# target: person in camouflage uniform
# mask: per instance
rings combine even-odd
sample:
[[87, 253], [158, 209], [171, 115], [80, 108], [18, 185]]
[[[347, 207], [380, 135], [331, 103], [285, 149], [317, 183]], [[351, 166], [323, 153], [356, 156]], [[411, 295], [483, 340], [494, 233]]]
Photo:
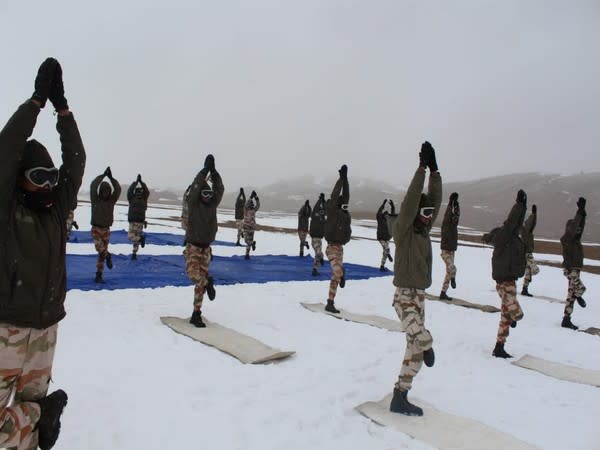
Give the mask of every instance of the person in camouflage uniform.
[[97, 256], [95, 283], [104, 283], [103, 277], [104, 263], [111, 270], [113, 266], [112, 257], [108, 250], [110, 238], [110, 228], [113, 223], [114, 206], [121, 193], [121, 187], [119, 183], [112, 175], [110, 167], [107, 167], [104, 173], [96, 177], [92, 182], [90, 186], [91, 212], [91, 233], [98, 256]]
[[577, 330], [579, 328], [571, 322], [571, 317], [575, 300], [582, 308], [586, 308], [586, 303], [582, 296], [585, 292], [586, 288], [580, 278], [580, 274], [583, 263], [584, 254], [581, 239], [585, 225], [586, 214], [586, 198], [580, 197], [577, 202], [577, 211], [573, 219], [569, 219], [566, 224], [565, 232], [560, 240], [562, 248], [563, 258], [563, 273], [568, 281], [568, 293], [561, 327]]
[[[425, 289], [431, 285], [432, 256], [430, 230], [440, 210], [442, 194], [442, 180], [438, 168], [434, 149], [428, 141], [422, 144], [419, 156], [419, 166], [415, 173], [402, 202], [398, 216], [393, 226], [392, 232], [395, 244], [394, 283], [395, 288], [393, 306], [400, 320], [406, 335], [406, 347], [401, 369], [394, 387], [393, 396], [390, 406], [390, 411], [413, 416], [422, 416], [424, 410], [408, 401], [407, 394], [411, 388], [413, 379], [421, 369], [423, 362], [429, 367], [434, 365], [433, 337], [425, 325]], [[422, 193], [425, 181], [427, 167], [430, 171], [428, 190], [427, 194]]]
[[145, 214], [146, 215], [147, 204], [150, 192], [145, 182], [142, 181], [141, 174], [138, 174], [136, 181], [131, 184], [128, 189], [127, 196], [129, 204], [128, 213], [129, 230], [128, 231], [128, 238], [133, 244], [133, 249], [131, 259], [136, 260], [139, 247], [145, 247], [145, 237], [143, 230], [147, 225]]
[[243, 234], [246, 245], [245, 259], [250, 259], [250, 250], [256, 250], [256, 242], [254, 239], [254, 234], [256, 227], [256, 213], [260, 207], [260, 201], [255, 191], [253, 190], [249, 199], [246, 203], [244, 210], [243, 230]]
[[326, 250], [326, 255], [330, 263], [332, 273], [329, 287], [327, 304], [324, 309], [329, 312], [336, 313], [340, 312], [335, 306], [334, 302], [337, 291], [337, 287], [345, 288], [345, 272], [343, 264], [343, 246], [350, 241], [352, 232], [351, 227], [351, 216], [349, 210], [349, 201], [350, 197], [347, 173], [348, 168], [343, 164], [339, 170], [339, 177], [332, 191], [330, 199], [326, 205], [327, 210], [324, 236], [328, 243]]
[[[61, 67], [55, 59], [49, 58], [39, 67], [33, 96], [19, 107], [0, 132], [0, 249], [0, 448], [23, 450], [50, 449], [56, 442], [60, 429], [60, 417], [68, 399], [64, 390], [58, 390], [47, 396], [52, 370], [57, 336], [58, 323], [65, 317], [66, 277], [65, 257], [66, 243], [65, 224], [82, 182], [86, 158], [86, 154], [77, 125], [64, 96]], [[57, 170], [46, 148], [35, 140], [28, 140], [33, 131], [38, 115], [49, 98], [57, 113], [57, 130], [60, 136], [62, 156], [62, 165]]]
[[483, 236], [483, 241], [494, 246], [492, 257], [492, 277], [496, 282], [496, 289], [501, 301], [501, 312], [496, 344], [491, 355], [501, 358], [511, 358], [512, 356], [505, 351], [504, 346], [509, 333], [509, 328], [514, 328], [524, 315], [516, 296], [516, 280], [524, 275], [526, 263], [525, 252], [525, 246], [519, 235], [525, 217], [527, 196], [523, 190], [518, 190], [516, 201], [503, 225], [494, 229]]
[[79, 231], [79, 227], [78, 224], [74, 219], [74, 210], [77, 206], [77, 202], [75, 202], [75, 206], [69, 211], [66, 222], [66, 238], [69, 242], [73, 227], [74, 228]]
[[456, 287], [456, 267], [454, 263], [454, 259], [458, 244], [458, 225], [460, 217], [460, 206], [458, 200], [458, 193], [454, 192], [450, 195], [448, 205], [443, 220], [441, 230], [441, 241], [440, 245], [441, 251], [441, 257], [446, 266], [446, 272], [439, 299], [452, 300], [446, 293], [450, 284], [454, 290]]
[[237, 234], [236, 246], [241, 246], [240, 239], [243, 235], [243, 230], [244, 208], [246, 203], [246, 199], [243, 187], [241, 187], [238, 195], [236, 199], [235, 208], [235, 218], [236, 222]]
[[309, 229], [309, 222], [312, 212], [312, 208], [310, 207], [309, 200], [306, 200], [304, 205], [300, 209], [298, 212], [298, 225], [297, 229], [300, 242], [300, 249], [299, 256], [302, 257], [304, 256], [304, 248], [309, 248], [309, 245], [306, 239]]
[[184, 254], [187, 275], [195, 285], [193, 311], [189, 322], [197, 327], [205, 327], [201, 311], [204, 293], [206, 292], [210, 300], [214, 300], [216, 294], [213, 277], [209, 275], [209, 267], [212, 256], [210, 244], [214, 241], [218, 227], [217, 220], [217, 208], [223, 198], [224, 188], [220, 174], [216, 171], [214, 156], [209, 154], [205, 160], [203, 169], [197, 174], [192, 184], [187, 199], [189, 215], [185, 238], [185, 245]]
[[382, 247], [382, 254], [380, 267], [380, 271], [385, 271], [387, 270], [385, 266], [386, 260], [393, 262], [393, 258], [390, 253], [389, 244], [391, 237], [388, 225], [388, 216], [395, 216], [395, 206], [392, 199], [389, 200], [390, 210], [389, 212], [385, 209], [388, 199], [384, 199], [376, 214], [377, 226], [377, 239]]
[[326, 220], [326, 205], [324, 193], [320, 193], [319, 197], [312, 211], [309, 231], [311, 238], [311, 244], [315, 254], [312, 269], [312, 276], [319, 276], [318, 268], [324, 264], [324, 261], [322, 249], [322, 238], [324, 237], [324, 233]]
[[534, 247], [534, 231], [537, 221], [537, 205], [532, 205], [531, 213], [522, 227], [521, 234], [525, 246], [526, 256], [526, 266], [521, 295], [532, 297], [533, 295], [528, 291], [528, 287], [532, 280], [532, 277], [539, 273], [539, 269], [533, 257]]

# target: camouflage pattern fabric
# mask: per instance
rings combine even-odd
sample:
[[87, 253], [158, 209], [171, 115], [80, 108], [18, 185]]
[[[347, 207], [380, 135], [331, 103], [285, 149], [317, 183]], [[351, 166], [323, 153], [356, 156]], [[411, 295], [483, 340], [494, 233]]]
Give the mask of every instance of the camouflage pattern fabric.
[[446, 266], [446, 272], [441, 291], [445, 292], [447, 291], [450, 283], [451, 278], [455, 277], [457, 270], [454, 264], [455, 251], [441, 250], [441, 257], [444, 262]]
[[183, 253], [186, 264], [186, 272], [191, 281], [195, 283], [194, 294], [194, 310], [201, 310], [203, 298], [206, 286], [208, 283], [208, 275], [212, 252], [211, 247], [201, 248], [188, 243], [185, 248]]
[[128, 235], [128, 239], [133, 242], [133, 254], [137, 253], [140, 243], [142, 237], [144, 224], [139, 222], [130, 222], [129, 225]]
[[305, 244], [307, 243], [306, 239], [308, 232], [307, 230], [298, 230], [298, 234], [300, 242], [300, 256], [304, 256], [304, 252]]
[[535, 263], [534, 258], [532, 253], [526, 253], [526, 267], [525, 271], [523, 284], [523, 288], [527, 288], [531, 282], [533, 277], [539, 273], [539, 266]]
[[[24, 328], [1, 323], [0, 330], [0, 448], [23, 450], [32, 450], [37, 448], [38, 440], [37, 432], [34, 428], [40, 416], [39, 404], [31, 402], [46, 396], [50, 379], [57, 336], [58, 323], [44, 329]], [[9, 407], [9, 402], [14, 392], [14, 399]]]
[[255, 230], [256, 226], [256, 214], [257, 210], [255, 209], [246, 208], [242, 226], [244, 233], [244, 234], [248, 232], [252, 232]]
[[497, 343], [505, 343], [509, 333], [509, 329], [512, 321], [520, 321], [524, 315], [516, 296], [516, 281], [505, 281], [496, 284], [496, 289], [501, 299], [501, 314], [497, 336]]
[[240, 239], [243, 239], [243, 220], [241, 219], [236, 219], [237, 236], [237, 240], [239, 243]]
[[333, 244], [329, 243], [326, 249], [326, 255], [330, 263], [332, 275], [329, 287], [328, 300], [334, 300], [336, 295], [339, 283], [344, 274], [343, 261], [343, 244]]
[[397, 287], [394, 294], [393, 306], [401, 322], [402, 328], [406, 334], [406, 346], [405, 353], [401, 369], [395, 387], [402, 391], [407, 391], [411, 389], [412, 381], [422, 367], [423, 361], [423, 352], [431, 348], [433, 341], [432, 335], [425, 327], [424, 320], [425, 292], [421, 289]]
[[380, 243], [382, 247], [382, 251], [381, 266], [384, 266], [390, 253], [389, 245], [389, 241], [385, 240], [379, 240], [378, 242]]
[[96, 266], [98, 272], [103, 272], [104, 268], [104, 262], [108, 253], [108, 248], [110, 237], [110, 228], [106, 228], [102, 227], [92, 226], [91, 230], [91, 234], [94, 242], [95, 248], [98, 253], [97, 261]]
[[323, 261], [322, 242], [322, 238], [314, 238], [314, 236], [311, 240], [311, 244], [315, 254], [313, 264], [313, 269], [317, 269], [321, 264], [322, 259]]
[[71, 231], [72, 231], [74, 219], [74, 211], [70, 210], [67, 217], [66, 222], [66, 237], [67, 241], [69, 240]]
[[567, 303], [564, 310], [564, 315], [570, 317], [573, 311], [574, 301], [575, 303], [575, 297], [581, 297], [585, 293], [586, 289], [580, 278], [580, 269], [567, 269], [563, 269], [563, 273], [568, 280], [568, 296], [566, 300]]
[[246, 255], [249, 255], [251, 249], [254, 242], [254, 231], [252, 230], [244, 230], [243, 234], [245, 243], [246, 243]]

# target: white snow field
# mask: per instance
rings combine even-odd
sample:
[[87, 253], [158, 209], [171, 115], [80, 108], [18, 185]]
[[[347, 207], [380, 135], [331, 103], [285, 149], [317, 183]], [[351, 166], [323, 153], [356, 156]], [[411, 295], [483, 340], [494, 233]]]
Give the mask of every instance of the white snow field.
[[[51, 391], [62, 388], [70, 395], [56, 449], [82, 450], [293, 449], [327, 450], [432, 449], [429, 445], [393, 429], [376, 425], [353, 409], [365, 401], [377, 401], [391, 392], [401, 365], [405, 343], [404, 335], [307, 311], [299, 302], [325, 302], [329, 280], [217, 286], [216, 301], [205, 299], [203, 314], [210, 320], [253, 337], [273, 347], [295, 351], [296, 355], [273, 364], [245, 365], [229, 355], [174, 332], [160, 322], [160, 316], [189, 316], [192, 310], [193, 286], [103, 291], [70, 291], [67, 296], [67, 316], [60, 325]], [[426, 323], [435, 338], [436, 366], [420, 370], [409, 396], [416, 396], [442, 411], [482, 422], [543, 450], [600, 450], [600, 389], [588, 385], [561, 381], [490, 356], [497, 333], [498, 315], [436, 302], [426, 302]], [[526, 354], [586, 369], [600, 370], [600, 337], [560, 328], [564, 304], [519, 296], [525, 317], [508, 337], [506, 349], [517, 358]], [[490, 248], [459, 247], [456, 257], [458, 286], [448, 294], [483, 304], [500, 305], [491, 279]], [[376, 315], [398, 320], [391, 305], [394, 289], [391, 276], [348, 282], [345, 289], [339, 289], [335, 305], [355, 313]], [[600, 325], [600, 277], [583, 272], [588, 308], [575, 307], [573, 322], [584, 328]], [[532, 293], [564, 300], [567, 282], [560, 269], [543, 266], [529, 287]], [[298, 254], [298, 238], [295, 234], [256, 232], [257, 254]], [[345, 248], [345, 261], [379, 267], [381, 246], [374, 240], [354, 239]], [[170, 209], [153, 206], [148, 210], [149, 231], [182, 233], [177, 223], [164, 218], [179, 215], [178, 205]], [[438, 295], [444, 272], [438, 244], [434, 244], [433, 285], [428, 291]], [[295, 227], [295, 215], [259, 214], [258, 223]], [[182, 248], [148, 244], [139, 254], [139, 259], [150, 254], [181, 254]], [[89, 229], [89, 204], [81, 201], [75, 216], [82, 229]], [[125, 204], [117, 205], [114, 230], [127, 228]], [[92, 244], [68, 244], [68, 253], [94, 254]], [[213, 247], [214, 253], [221, 256], [244, 254], [241, 247]], [[354, 235], [375, 238], [375, 230], [353, 222]], [[218, 240], [235, 241], [235, 229], [220, 227]], [[111, 245], [112, 253], [130, 254], [130, 245]], [[231, 211], [223, 210], [218, 219], [231, 220]], [[494, 442], [487, 442], [485, 449], [496, 449]], [[89, 267], [92, 278], [96, 267]]]

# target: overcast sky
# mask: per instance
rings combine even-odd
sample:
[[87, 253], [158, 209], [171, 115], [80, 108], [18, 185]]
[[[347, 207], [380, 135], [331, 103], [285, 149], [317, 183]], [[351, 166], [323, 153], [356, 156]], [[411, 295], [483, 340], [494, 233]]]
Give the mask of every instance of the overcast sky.
[[[0, 121], [4, 123], [20, 103], [31, 95], [37, 67], [48, 56], [55, 56], [63, 65], [66, 96], [80, 126], [88, 156], [84, 187], [109, 164], [118, 180], [128, 185], [140, 172], [151, 187], [185, 187], [202, 167], [205, 155], [213, 152], [228, 191], [252, 184], [259, 186], [300, 175], [334, 176], [342, 163], [348, 164], [350, 180], [359, 175], [399, 185], [407, 183], [416, 166], [421, 142], [428, 139], [436, 149], [441, 173], [447, 181], [469, 180], [500, 174], [534, 171], [568, 173], [600, 171], [600, 0], [437, 0], [232, 0], [106, 1], [56, 0], [44, 2], [0, 0], [0, 40], [3, 44], [0, 92]], [[47, 146], [56, 160], [59, 156], [55, 120], [48, 107], [42, 112], [33, 136]]]

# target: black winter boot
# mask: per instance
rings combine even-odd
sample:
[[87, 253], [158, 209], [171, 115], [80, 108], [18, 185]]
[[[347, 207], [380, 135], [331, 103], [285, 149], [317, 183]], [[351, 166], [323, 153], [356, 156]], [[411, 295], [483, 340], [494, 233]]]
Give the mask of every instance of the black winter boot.
[[311, 273], [313, 277], [314, 276], [318, 276], [319, 274], [319, 273], [316, 268], [313, 268]]
[[322, 256], [320, 259], [320, 265], [323, 266], [324, 264], [324, 259]]
[[435, 361], [435, 357], [433, 347], [429, 349], [424, 351], [423, 354], [423, 360], [425, 364], [428, 368], [433, 366]]
[[250, 259], [249, 250], [247, 250], [244, 258], [245, 260], [249, 260]]
[[208, 296], [209, 300], [214, 300], [216, 296], [216, 291], [214, 285], [214, 281], [212, 276], [210, 276], [206, 278], [208, 282], [205, 289]]
[[528, 288], [524, 286], [523, 287], [521, 293], [521, 295], [531, 297], [533, 297], [533, 295], [529, 293]]
[[102, 276], [103, 274], [101, 273], [103, 272], [97, 271], [95, 276], [95, 280], [93, 280], [97, 283], [104, 283], [104, 281]]
[[137, 260], [137, 255], [136, 253], [132, 253], [131, 258], [131, 260]]
[[423, 410], [419, 407], [415, 405], [410, 403], [407, 399], [407, 391], [401, 391], [397, 389], [394, 389], [393, 397], [390, 406], [390, 411], [410, 416], [423, 416]]
[[508, 354], [504, 349], [504, 344], [502, 343], [497, 342], [492, 354], [494, 357], [505, 358], [512, 358], [512, 355]]
[[256, 249], [256, 241], [253, 241], [251, 245], [253, 251], [257, 250]]
[[451, 287], [454, 289], [456, 288], [456, 281], [455, 277], [452, 277], [450, 280]]
[[512, 328], [516, 328], [517, 326], [517, 321], [513, 320], [512, 319], [510, 326]]
[[201, 313], [201, 311], [194, 310], [191, 317], [189, 322], [199, 328], [205, 328], [206, 326], [202, 320]]
[[585, 308], [586, 307], [586, 303], [584, 299], [580, 296], [574, 296], [574, 298], [577, 302], [581, 308]]
[[239, 238], [238, 238], [235, 245], [237, 246], [241, 246], [241, 244]]
[[439, 298], [441, 300], [452, 300], [452, 298], [447, 295], [445, 291], [441, 291]]
[[393, 262], [393, 258], [389, 252], [388, 251], [387, 257], [390, 262]]
[[67, 394], [62, 390], [58, 390], [36, 402], [40, 405], [40, 418], [36, 425], [38, 432], [38, 445], [40, 449], [45, 450], [51, 449], [57, 441], [60, 431], [61, 424], [60, 417], [68, 400]]
[[109, 268], [107, 269], [112, 269], [113, 267], [112, 259], [112, 255], [111, 254], [107, 252], [106, 259], [105, 257], [106, 265]]
[[306, 248], [307, 249], [311, 248], [309, 247], [309, 243], [306, 241], [304, 241], [304, 245]]
[[379, 269], [382, 273], [383, 272], [387, 271], [386, 267], [383, 265], [381, 265]]
[[143, 233], [140, 238], [140, 239], [139, 243], [142, 248], [146, 247], [145, 246], [145, 236]]
[[571, 322], [571, 320], [570, 316], [565, 315], [563, 318], [561, 325], [561, 327], [568, 328], [574, 330], [578, 330], [579, 327], [575, 325]]
[[345, 286], [345, 281], [346, 283], [345, 276], [345, 270], [344, 268], [342, 275], [342, 276], [339, 282], [339, 286], [340, 288], [344, 288]]
[[340, 313], [340, 311], [339, 310], [335, 308], [334, 301], [335, 300], [327, 300], [327, 304], [325, 307], [325, 311], [327, 311], [333, 313]]

